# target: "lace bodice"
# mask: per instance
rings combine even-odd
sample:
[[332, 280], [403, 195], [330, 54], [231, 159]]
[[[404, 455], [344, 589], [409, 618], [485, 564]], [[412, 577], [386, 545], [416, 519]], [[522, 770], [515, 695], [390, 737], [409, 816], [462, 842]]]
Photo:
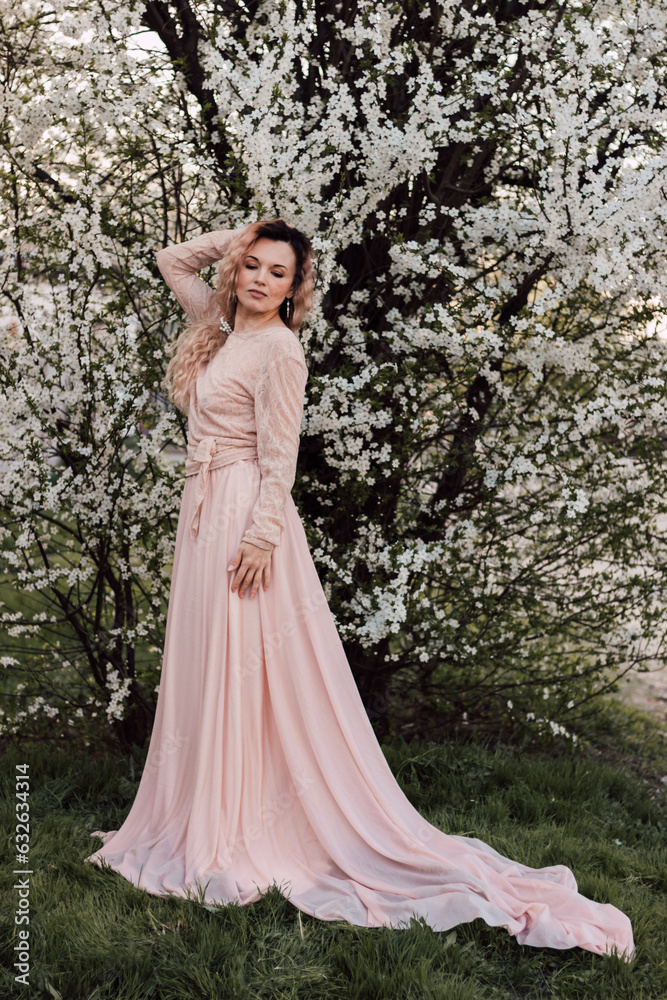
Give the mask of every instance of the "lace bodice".
[[[257, 456], [261, 475], [260, 491], [252, 512], [252, 522], [242, 539], [269, 550], [279, 543], [284, 521], [284, 508], [294, 482], [305, 388], [308, 373], [303, 348], [296, 335], [283, 325], [275, 325], [258, 332], [234, 332], [201, 370], [191, 391], [188, 415], [188, 455], [192, 460], [213, 437], [218, 449], [244, 457]], [[195, 272], [223, 257], [230, 233], [211, 232], [181, 244], [167, 247], [157, 252], [157, 263], [165, 280], [191, 319], [200, 320], [215, 293]]]

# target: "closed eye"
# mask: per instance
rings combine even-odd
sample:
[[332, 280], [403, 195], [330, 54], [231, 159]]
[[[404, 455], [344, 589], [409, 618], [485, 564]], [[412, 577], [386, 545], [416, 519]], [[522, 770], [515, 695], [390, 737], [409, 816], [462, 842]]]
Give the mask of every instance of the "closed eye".
[[[279, 277], [283, 277], [284, 275], [280, 272], [271, 272], [274, 276]], [[246, 263], [246, 268], [251, 269], [257, 269], [255, 265], [247, 264]]]

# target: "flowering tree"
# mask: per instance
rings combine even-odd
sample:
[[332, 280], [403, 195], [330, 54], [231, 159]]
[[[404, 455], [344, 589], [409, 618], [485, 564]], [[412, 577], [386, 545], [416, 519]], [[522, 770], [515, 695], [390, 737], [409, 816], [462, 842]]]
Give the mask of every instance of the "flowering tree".
[[381, 734], [393, 719], [425, 735], [453, 716], [473, 713], [562, 733], [621, 672], [661, 655], [666, 622], [664, 537], [665, 341], [659, 336], [667, 292], [665, 102], [667, 9], [660, 0], [402, 0], [394, 2], [163, 0], [136, 2], [17, 0], [2, 3], [2, 290], [6, 320], [1, 349], [3, 434], [0, 480], [5, 567], [5, 664], [14, 679], [24, 670], [6, 732], [41, 712], [75, 724], [100, 709], [126, 741], [145, 739], [153, 709], [182, 469], [166, 457], [165, 444], [185, 445], [186, 421], [160, 393], [167, 345], [183, 318], [154, 267], [155, 248], [208, 230], [280, 215], [312, 236], [318, 257], [317, 306], [301, 332], [310, 368], [295, 497], [365, 705]]

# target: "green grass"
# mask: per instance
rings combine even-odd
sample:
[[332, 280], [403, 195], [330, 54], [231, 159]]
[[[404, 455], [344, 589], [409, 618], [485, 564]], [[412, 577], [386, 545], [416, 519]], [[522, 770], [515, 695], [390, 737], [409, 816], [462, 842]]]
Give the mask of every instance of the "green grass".
[[437, 933], [420, 920], [405, 929], [355, 927], [341, 922], [323, 922], [300, 912], [274, 888], [251, 906], [205, 907], [195, 901], [156, 897], [139, 890], [115, 873], [82, 862], [100, 842], [90, 839], [90, 830], [118, 828], [133, 800], [146, 751], [136, 751], [132, 758], [83, 756], [68, 747], [7, 748], [3, 765], [2, 828], [6, 851], [14, 841], [14, 764], [29, 762], [31, 778], [31, 986], [18, 988], [11, 972], [15, 944], [13, 876], [6, 865], [2, 880], [0, 997], [44, 997], [67, 1000], [180, 1000], [184, 998], [280, 998], [286, 1000], [332, 998], [385, 1000], [506, 1000], [665, 1000], [667, 996], [667, 845], [664, 803], [667, 791], [658, 778], [667, 771], [662, 747], [638, 715], [621, 717], [626, 734], [597, 733], [590, 747], [569, 755], [466, 742], [383, 746], [388, 761], [409, 798], [428, 820], [450, 833], [477, 835], [503, 853], [534, 867], [564, 862], [574, 870], [582, 893], [624, 909], [633, 923], [638, 955], [632, 964], [578, 950], [561, 951], [521, 947], [506, 931], [475, 922]]

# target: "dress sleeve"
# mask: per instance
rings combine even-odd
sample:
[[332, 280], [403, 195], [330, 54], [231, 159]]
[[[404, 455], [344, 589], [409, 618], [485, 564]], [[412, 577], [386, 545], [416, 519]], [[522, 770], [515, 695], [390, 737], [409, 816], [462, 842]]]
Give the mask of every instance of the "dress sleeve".
[[226, 248], [235, 231], [231, 230], [223, 230], [206, 233], [180, 244], [171, 245], [158, 251], [156, 257], [156, 262], [165, 281], [189, 317], [196, 322], [201, 319], [214, 294], [210, 286], [199, 277], [196, 272], [222, 258]]
[[295, 479], [305, 387], [308, 373], [302, 346], [294, 334], [288, 333], [293, 343], [283, 338], [274, 343], [265, 353], [256, 382], [254, 403], [257, 438], [257, 448], [261, 479], [259, 495], [252, 510], [252, 523], [245, 533], [242, 540], [266, 549], [273, 549], [279, 542], [285, 521], [284, 510]]

